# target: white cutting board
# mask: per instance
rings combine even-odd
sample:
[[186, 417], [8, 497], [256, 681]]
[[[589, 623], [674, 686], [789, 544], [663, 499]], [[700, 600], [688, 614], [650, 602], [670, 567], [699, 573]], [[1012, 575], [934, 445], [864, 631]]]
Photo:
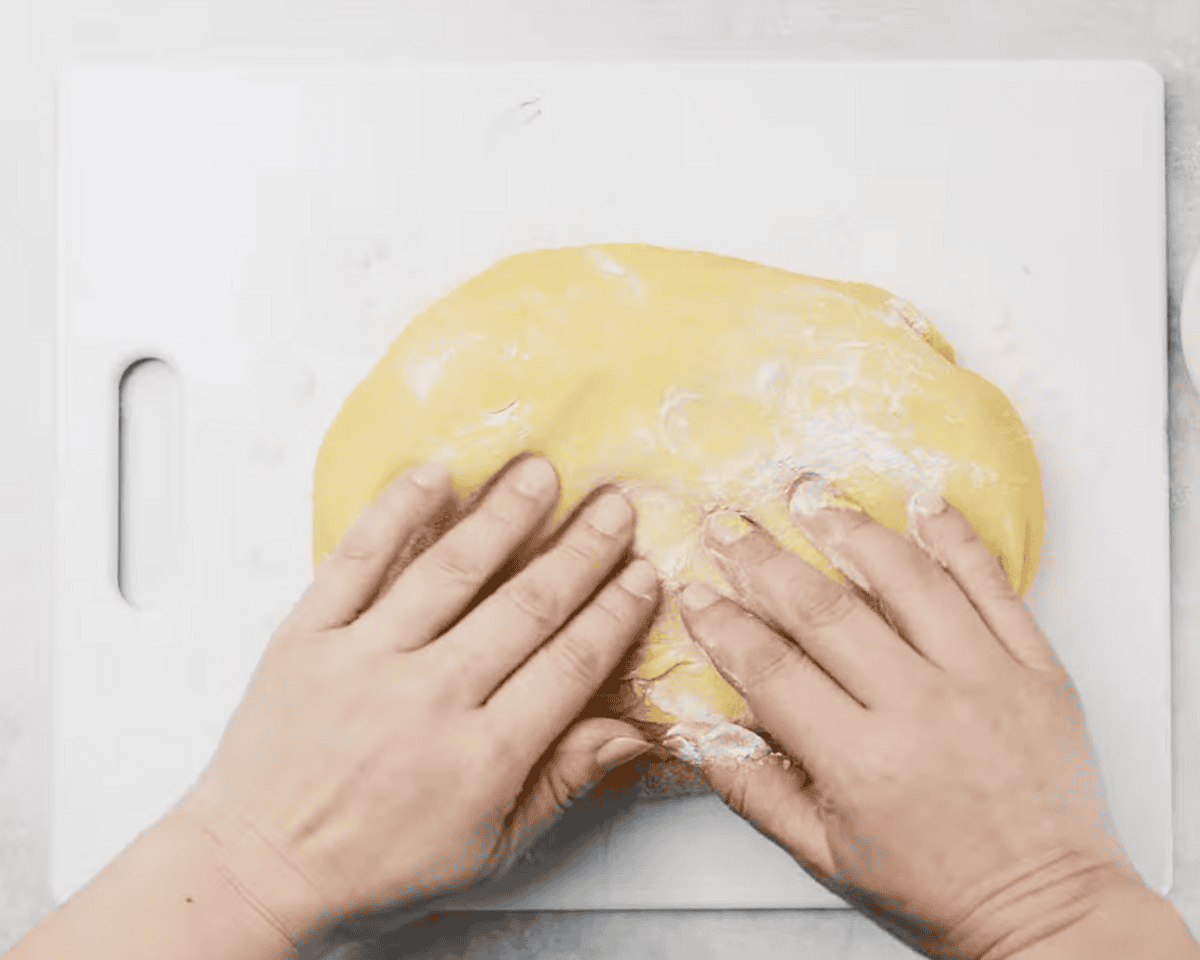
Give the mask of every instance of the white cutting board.
[[[269, 635], [309, 577], [310, 476], [316, 448], [341, 401], [415, 312], [504, 255], [542, 245], [628, 240], [717, 251], [820, 275], [874, 282], [919, 304], [958, 347], [960, 361], [1003, 387], [1027, 421], [1042, 463], [1049, 519], [1043, 567], [1030, 602], [1081, 689], [1118, 825], [1139, 870], [1160, 891], [1170, 886], [1172, 858], [1165, 357], [1163, 85], [1143, 64], [745, 64], [727, 63], [231, 69], [80, 69], [65, 77], [62, 108], [53, 884], [67, 897], [174, 800], [204, 764]], [[530, 909], [835, 906], [838, 902], [711, 796], [643, 804], [608, 819], [529, 880], [457, 902]], [[126, 365], [146, 355], [167, 360], [177, 378], [175, 460], [146, 486], [167, 499], [151, 528], [181, 537], [174, 558], [152, 560], [167, 589], [148, 610], [134, 609], [117, 591], [117, 388]]]

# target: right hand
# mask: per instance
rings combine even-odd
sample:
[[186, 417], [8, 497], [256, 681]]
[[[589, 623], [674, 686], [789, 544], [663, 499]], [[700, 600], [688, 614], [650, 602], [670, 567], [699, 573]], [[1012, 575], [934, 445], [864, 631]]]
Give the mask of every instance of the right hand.
[[937, 958], [1006, 958], [1078, 921], [1110, 895], [1148, 890], [1130, 865], [1112, 826], [1076, 689], [1003, 571], [964, 517], [937, 497], [916, 499], [910, 511], [910, 538], [874, 522], [866, 513], [832, 500], [820, 480], [809, 480], [792, 497], [792, 515], [801, 532], [860, 588], [842, 586], [778, 545], [765, 530], [744, 521], [733, 531], [728, 514], [708, 523], [704, 540], [736, 593], [737, 603], [698, 583], [681, 596], [687, 628], [724, 677], [744, 695], [763, 726], [787, 752], [748, 761], [706, 756], [702, 769], [712, 785], [734, 809], [789, 850], [814, 877], [920, 951]]

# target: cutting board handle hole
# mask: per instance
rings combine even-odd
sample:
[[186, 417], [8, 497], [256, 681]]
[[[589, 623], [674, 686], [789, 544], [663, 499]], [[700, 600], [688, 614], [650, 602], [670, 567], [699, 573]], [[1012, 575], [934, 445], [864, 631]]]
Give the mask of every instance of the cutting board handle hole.
[[170, 364], [158, 358], [146, 357], [131, 363], [122, 374], [119, 385], [117, 570], [119, 590], [126, 601], [140, 610], [154, 609], [170, 591], [177, 575], [182, 527], [182, 390], [179, 376]]

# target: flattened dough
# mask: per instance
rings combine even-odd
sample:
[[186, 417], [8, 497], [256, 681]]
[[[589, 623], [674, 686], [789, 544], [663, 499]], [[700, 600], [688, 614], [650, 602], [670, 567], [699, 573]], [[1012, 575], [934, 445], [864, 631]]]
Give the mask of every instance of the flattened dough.
[[903, 532], [907, 499], [919, 489], [937, 490], [968, 516], [1021, 594], [1034, 582], [1044, 530], [1044, 509], [1037, 457], [1020, 417], [997, 387], [955, 363], [952, 347], [913, 306], [872, 285], [824, 280], [719, 255], [628, 244], [528, 251], [504, 260], [458, 288], [411, 322], [347, 401], [327, 433], [316, 464], [314, 491], [314, 562], [324, 558], [358, 515], [400, 471], [429, 459], [448, 463], [458, 492], [466, 496], [517, 453], [528, 450], [547, 456], [561, 474], [560, 519], [599, 483], [619, 484], [639, 510], [636, 549], [665, 573], [665, 600], [648, 639], [635, 653], [616, 704], [618, 713], [650, 724], [726, 718], [755, 728], [745, 700], [721, 679], [681, 626], [676, 596], [679, 584], [695, 579], [725, 586], [698, 540], [704, 517], [715, 508], [742, 511], [829, 575], [842, 579], [797, 531], [787, 516], [786, 494], [801, 472], [817, 472], [879, 521]]

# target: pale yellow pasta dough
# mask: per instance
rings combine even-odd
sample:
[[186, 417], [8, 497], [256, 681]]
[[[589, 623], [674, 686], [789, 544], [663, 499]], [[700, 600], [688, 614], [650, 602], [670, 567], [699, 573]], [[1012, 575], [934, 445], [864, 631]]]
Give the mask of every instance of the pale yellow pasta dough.
[[698, 538], [706, 513], [722, 507], [743, 512], [830, 576], [841, 578], [795, 529], [785, 508], [788, 491], [801, 472], [818, 473], [884, 525], [906, 530], [906, 501], [919, 489], [937, 490], [967, 515], [1020, 593], [1031, 587], [1045, 527], [1038, 463], [1027, 430], [1005, 396], [993, 385], [955, 363], [952, 347], [913, 306], [872, 285], [819, 279], [719, 255], [629, 244], [528, 251], [504, 260], [464, 284], [412, 321], [346, 402], [326, 435], [316, 466], [314, 493], [314, 561], [323, 559], [358, 515], [401, 470], [430, 459], [449, 463], [457, 490], [466, 495], [521, 450], [543, 454], [557, 467], [563, 484], [559, 519], [598, 483], [618, 483], [639, 511], [635, 548], [663, 571], [666, 597], [648, 638], [631, 661], [618, 711], [633, 719], [655, 722], [723, 717], [754, 727], [745, 699], [724, 682], [688, 637], [678, 614], [678, 585], [694, 579], [724, 585]]

